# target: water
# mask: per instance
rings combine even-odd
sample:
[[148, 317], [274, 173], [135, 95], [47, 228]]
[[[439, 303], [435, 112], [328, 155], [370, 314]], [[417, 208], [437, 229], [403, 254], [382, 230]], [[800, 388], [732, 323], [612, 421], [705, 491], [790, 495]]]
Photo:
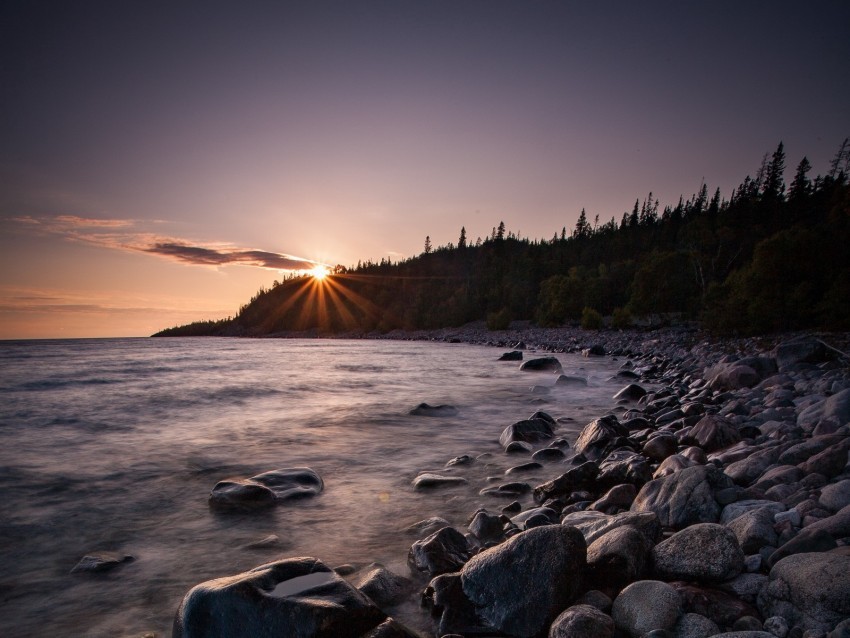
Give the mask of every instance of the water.
[[[553, 385], [554, 375], [519, 372], [517, 363], [495, 361], [500, 351], [481, 346], [416, 342], [368, 341], [181, 339], [0, 342], [0, 636], [167, 636], [180, 598], [195, 583], [245, 570], [280, 557], [315, 556], [329, 565], [381, 562], [398, 573], [407, 574], [406, 553], [414, 537], [402, 532], [410, 523], [440, 515], [464, 531], [472, 513], [483, 505], [495, 513], [510, 500], [477, 494], [510, 467], [529, 459], [504, 455], [497, 441], [503, 428], [541, 408], [561, 421], [558, 433], [572, 441], [584, 423], [614, 408], [611, 397], [622, 384], [607, 381], [620, 362], [558, 354], [566, 373], [588, 377], [588, 388], [553, 389], [548, 395], [531, 392], [532, 385]], [[317, 497], [282, 504], [267, 512], [223, 515], [209, 509], [206, 498], [217, 480], [299, 465], [311, 467], [323, 477], [326, 490]], [[493, 453], [492, 458], [452, 470], [470, 483], [427, 492], [414, 492], [410, 483], [420, 471], [440, 471], [455, 455]], [[94, 552], [111, 552], [136, 558], [108, 572], [95, 574], [69, 573], [83, 555]], [[455, 405], [460, 413], [443, 419], [410, 415], [409, 410], [421, 402]], [[421, 630], [428, 623], [411, 602], [392, 613]], [[533, 485], [562, 473], [567, 467], [549, 464], [543, 471], [521, 477]], [[280, 538], [279, 545], [252, 550], [245, 546], [273, 534]]]

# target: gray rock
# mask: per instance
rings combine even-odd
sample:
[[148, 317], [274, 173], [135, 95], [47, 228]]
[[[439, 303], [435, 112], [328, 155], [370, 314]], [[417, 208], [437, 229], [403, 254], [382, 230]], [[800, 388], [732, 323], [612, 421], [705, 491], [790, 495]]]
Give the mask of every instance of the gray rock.
[[574, 375], [565, 375], [561, 374], [556, 380], [555, 385], [561, 387], [587, 387], [588, 383], [586, 378]]
[[531, 371], [538, 372], [543, 371], [558, 372], [562, 372], [562, 366], [559, 360], [555, 357], [541, 357], [539, 358], [531, 359], [521, 364], [520, 370], [525, 371]]
[[518, 441], [533, 443], [543, 440], [549, 439], [554, 436], [554, 431], [552, 425], [547, 420], [540, 418], [533, 418], [531, 419], [523, 420], [506, 427], [500, 435], [499, 442], [503, 447], [507, 447], [510, 443]]
[[456, 416], [458, 412], [457, 408], [453, 406], [443, 404], [435, 406], [430, 405], [427, 403], [420, 403], [418, 406], [411, 410], [409, 414], [417, 416], [438, 417], [447, 417]]
[[767, 509], [774, 515], [779, 512], [784, 512], [786, 508], [783, 504], [767, 500], [755, 499], [749, 499], [731, 503], [725, 506], [721, 512], [720, 523], [726, 525], [740, 516], [748, 512], [761, 509]]
[[176, 613], [172, 634], [174, 638], [206, 638], [240, 636], [271, 638], [284, 635], [308, 638], [332, 635], [365, 637], [388, 618], [369, 599], [315, 558], [292, 558], [263, 565], [241, 574], [209, 581], [196, 586], [185, 595]]
[[675, 436], [671, 433], [664, 433], [657, 436], [654, 436], [645, 443], [642, 449], [642, 453], [654, 462], [661, 462], [675, 453], [678, 449], [679, 443]]
[[628, 509], [636, 496], [637, 490], [633, 484], [627, 483], [614, 486], [599, 499], [592, 504], [589, 508], [590, 509], [613, 514], [619, 511]]
[[250, 510], [267, 508], [278, 502], [317, 495], [323, 490], [323, 482], [320, 476], [311, 468], [301, 467], [269, 471], [247, 479], [236, 478], [218, 482], [214, 487], [209, 497], [209, 505], [217, 509], [228, 510]]
[[826, 552], [836, 548], [837, 544], [833, 536], [826, 531], [808, 528], [788, 540], [771, 554], [767, 560], [768, 567], [771, 567], [782, 559], [795, 554], [805, 554], [815, 552]]
[[813, 437], [792, 446], [783, 452], [779, 457], [778, 462], [785, 465], [797, 465], [804, 462], [814, 455], [827, 449], [842, 441], [844, 437], [837, 435], [826, 435]]
[[668, 457], [661, 462], [653, 474], [653, 479], [664, 477], [687, 468], [699, 464], [682, 454], [675, 454]]
[[677, 533], [655, 546], [651, 553], [654, 573], [659, 577], [666, 580], [684, 580], [705, 583], [720, 582], [735, 577], [743, 570], [744, 556], [734, 534], [727, 528], [716, 524], [705, 523], [693, 525]]
[[99, 552], [84, 555], [70, 571], [71, 574], [78, 573], [100, 573], [109, 571], [121, 565], [135, 560], [133, 556], [117, 554], [109, 552]]
[[761, 379], [760, 375], [750, 366], [734, 363], [715, 371], [709, 382], [710, 387], [714, 390], [724, 391], [725, 390], [738, 390], [742, 388], [750, 388], [757, 384]]
[[595, 480], [599, 472], [599, 465], [592, 461], [587, 461], [577, 467], [573, 468], [556, 478], [534, 488], [534, 498], [536, 502], [542, 503], [547, 499], [568, 495], [574, 491], [595, 486]]
[[492, 627], [514, 636], [529, 637], [541, 632], [583, 591], [582, 583], [586, 562], [586, 545], [583, 537], [576, 529], [558, 525], [551, 525], [534, 528], [516, 535], [500, 545], [482, 552], [470, 559], [460, 572], [463, 592], [475, 607], [479, 616]]
[[576, 604], [586, 604], [596, 608], [604, 613], [610, 612], [613, 603], [612, 599], [603, 592], [596, 590], [590, 590], [577, 599]]
[[850, 438], [845, 438], [843, 441], [814, 455], [803, 463], [799, 464], [799, 468], [806, 474], [818, 473], [830, 478], [837, 476], [843, 473], [848, 463], [848, 453], [850, 450]]
[[676, 589], [683, 601], [683, 607], [686, 611], [700, 614], [709, 618], [722, 627], [730, 627], [740, 618], [746, 616], [757, 616], [759, 613], [757, 609], [736, 596], [712, 587], [679, 581], [670, 584]]
[[478, 510], [467, 528], [480, 542], [484, 543], [501, 540], [504, 536], [504, 522], [502, 517], [498, 515], [491, 515], [485, 510]]
[[637, 384], [632, 383], [626, 386], [616, 393], [613, 397], [614, 400], [637, 401], [647, 394], [647, 392], [644, 388]]
[[649, 462], [645, 456], [628, 448], [622, 448], [611, 451], [599, 464], [599, 473], [596, 479], [596, 484], [599, 488], [606, 489], [623, 483], [627, 483], [640, 487], [652, 479], [652, 471]]
[[763, 474], [768, 467], [776, 463], [780, 455], [784, 449], [776, 444], [771, 446], [754, 452], [741, 460], [729, 464], [724, 470], [725, 474], [731, 478], [737, 484], [745, 487], [751, 484]]
[[464, 484], [468, 482], [465, 478], [457, 476], [448, 476], [431, 473], [424, 473], [417, 476], [412, 482], [413, 487], [418, 490], [428, 489], [453, 485]]
[[548, 638], [611, 638], [614, 633], [614, 623], [610, 616], [590, 605], [577, 604], [568, 608], [557, 617], [549, 629]]
[[550, 523], [558, 523], [558, 515], [556, 511], [548, 507], [537, 507], [522, 512], [511, 518], [511, 522], [519, 528], [519, 529], [524, 530], [528, 521], [542, 516]]
[[778, 638], [785, 638], [789, 631], [789, 626], [786, 620], [779, 616], [771, 616], [764, 621], [763, 626], [764, 629]]
[[601, 536], [588, 546], [587, 553], [588, 572], [587, 579], [590, 586], [605, 590], [612, 589], [616, 591], [637, 580], [641, 579], [644, 575], [653, 543], [647, 536], [639, 532], [636, 528], [626, 525], [614, 529]]
[[714, 635], [714, 638], [775, 638], [773, 634], [763, 631], [751, 631], [745, 630], [743, 631], [735, 631], [719, 633]]
[[466, 562], [469, 558], [470, 552], [467, 541], [463, 534], [451, 527], [444, 527], [424, 539], [414, 542], [411, 547], [408, 554], [408, 564], [413, 570], [425, 573], [432, 577], [440, 574], [458, 571]]
[[689, 432], [686, 441], [698, 445], [707, 452], [714, 452], [728, 447], [740, 441], [741, 437], [737, 427], [726, 418], [716, 415], [706, 415]]
[[445, 527], [449, 527], [450, 523], [446, 519], [439, 517], [430, 517], [430, 518], [419, 521], [410, 525], [403, 530], [407, 533], [415, 535], [420, 537], [427, 536]]
[[812, 427], [820, 422], [830, 422], [835, 424], [839, 427], [850, 421], [850, 389], [845, 389], [801, 411], [798, 416], [797, 424], [803, 428]]
[[727, 524], [727, 528], [733, 532], [740, 546], [745, 553], [752, 554], [758, 552], [764, 545], [777, 546], [778, 538], [774, 526], [774, 515], [769, 508], [759, 508], [754, 510], [750, 510]]
[[708, 522], [715, 522], [719, 519], [721, 508], [714, 496], [716, 490], [731, 486], [731, 482], [715, 466], [701, 465], [688, 468], [661, 478], [654, 479], [643, 486], [631, 507], [632, 512], [652, 511], [657, 515], [662, 526], [678, 529], [695, 523]]
[[723, 591], [729, 593], [746, 602], [754, 605], [761, 590], [768, 584], [768, 577], [764, 574], [744, 573], [718, 586]]
[[368, 567], [368, 571], [358, 580], [357, 588], [366, 595], [380, 607], [397, 604], [403, 601], [413, 589], [413, 583], [408, 579], [394, 573], [379, 564], [373, 564]]
[[577, 452], [592, 460], [597, 460], [606, 456], [609, 447], [619, 436], [628, 436], [628, 429], [621, 425], [614, 416], [609, 415], [593, 421], [585, 426], [577, 439], [574, 447]]
[[636, 638], [648, 632], [659, 629], [672, 630], [681, 614], [681, 599], [676, 590], [667, 583], [651, 580], [643, 580], [631, 584], [618, 595], [613, 604], [612, 615], [616, 628]]
[[804, 336], [780, 343], [773, 350], [772, 354], [776, 361], [779, 370], [784, 372], [799, 363], [820, 363], [833, 359], [838, 353], [822, 341], [811, 336]]
[[770, 581], [759, 597], [759, 608], [764, 617], [781, 616], [793, 625], [798, 625], [807, 630], [821, 633], [829, 631], [839, 622], [850, 616], [850, 556], [834, 552], [791, 555], [781, 560], [772, 567], [770, 574]]
[[720, 629], [716, 623], [702, 615], [693, 613], [685, 613], [679, 619], [673, 629], [674, 638], [707, 638], [720, 633]]
[[563, 517], [561, 524], [576, 527], [583, 535], [589, 545], [612, 530], [622, 526], [630, 526], [635, 528], [653, 544], [661, 534], [661, 526], [657, 515], [653, 512], [625, 512], [614, 515], [609, 515], [595, 511], [587, 511], [570, 513]]
[[499, 361], [523, 361], [523, 352], [519, 350], [515, 350], [513, 351], [504, 353], [499, 357]]
[[825, 508], [832, 512], [836, 512], [850, 505], [850, 479], [845, 479], [836, 483], [825, 486], [821, 491], [818, 501]]

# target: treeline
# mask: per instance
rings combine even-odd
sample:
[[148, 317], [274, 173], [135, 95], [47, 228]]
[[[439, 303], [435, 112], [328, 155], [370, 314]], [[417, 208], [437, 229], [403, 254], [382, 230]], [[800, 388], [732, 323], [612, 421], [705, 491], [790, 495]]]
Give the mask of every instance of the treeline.
[[313, 330], [319, 333], [362, 332], [449, 327], [484, 318], [491, 329], [506, 327], [513, 319], [533, 320], [548, 327], [576, 321], [595, 328], [605, 316], [614, 327], [625, 327], [638, 320], [660, 323], [674, 318], [695, 319], [718, 333], [752, 334], [807, 328], [850, 330], [850, 183], [850, 140], [843, 141], [825, 176], [810, 177], [811, 165], [805, 156], [797, 165], [789, 185], [785, 183], [786, 159], [782, 142], [727, 198], [703, 185], [690, 199], [660, 208], [651, 192], [618, 220], [591, 223], [583, 210], [574, 228], [563, 228], [549, 240], [520, 239], [501, 223], [486, 238], [469, 242], [462, 227], [457, 244], [433, 247], [427, 237], [423, 254], [400, 262], [385, 260], [338, 268], [322, 283], [309, 277], [294, 277], [258, 292], [232, 319], [178, 327], [158, 334], [179, 335], [201, 334], [262, 335], [285, 331]]

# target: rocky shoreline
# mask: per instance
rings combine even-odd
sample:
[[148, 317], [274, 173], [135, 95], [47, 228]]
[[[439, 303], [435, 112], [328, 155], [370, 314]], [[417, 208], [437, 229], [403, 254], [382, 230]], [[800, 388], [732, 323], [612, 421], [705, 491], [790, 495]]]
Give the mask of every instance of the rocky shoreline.
[[[516, 476], [490, 490], [503, 501], [493, 508], [470, 513], [468, 529], [455, 529], [442, 519], [426, 519], [416, 526], [409, 556], [410, 574], [396, 575], [377, 564], [363, 569], [327, 566], [315, 558], [289, 558], [196, 586], [183, 599], [175, 619], [173, 636], [343, 636], [381, 638], [418, 636], [390, 617], [398, 603], [417, 596], [434, 623], [433, 636], [636, 637], [847, 638], [850, 634], [850, 373], [846, 335], [800, 335], [763, 339], [715, 341], [692, 329], [592, 333], [579, 330], [529, 328], [493, 333], [477, 325], [460, 329], [381, 336], [485, 344], [506, 350], [510, 360], [537, 361], [546, 372], [519, 371], [526, 375], [558, 374], [556, 359], [544, 353], [581, 352], [587, 356], [613, 356], [622, 362], [617, 409], [588, 423], [573, 444], [557, 436], [558, 420], [541, 411], [505, 428], [499, 440], [506, 454], [517, 455]], [[246, 507], [273, 505], [275, 492], [286, 470], [277, 470], [271, 486], [265, 475], [214, 489], [215, 499]], [[456, 484], [465, 465], [485, 461], [461, 455], [447, 461], [447, 472], [422, 474], [410, 489], [441, 490], [442, 480]], [[521, 480], [524, 466], [550, 471], [552, 479], [533, 486]], [[451, 406], [417, 406], [424, 419], [451, 413]], [[532, 493], [535, 506], [524, 508], [514, 497]], [[313, 496], [321, 490], [321, 478], [307, 476], [318, 489], [296, 488]], [[563, 383], [579, 383], [580, 379], [564, 377]], [[297, 467], [299, 478], [311, 470]]]

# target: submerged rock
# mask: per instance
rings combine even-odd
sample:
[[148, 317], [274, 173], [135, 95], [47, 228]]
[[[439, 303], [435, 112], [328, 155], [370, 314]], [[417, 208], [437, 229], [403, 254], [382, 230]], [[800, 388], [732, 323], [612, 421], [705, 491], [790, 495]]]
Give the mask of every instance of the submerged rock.
[[409, 412], [412, 415], [434, 417], [448, 417], [457, 415], [458, 411], [456, 407], [443, 404], [435, 406], [430, 405], [427, 403], [421, 403]]
[[513, 351], [504, 353], [499, 357], [499, 361], [523, 361], [523, 352], [520, 350], [515, 350]]
[[79, 561], [70, 571], [71, 574], [78, 573], [100, 573], [109, 571], [121, 565], [135, 560], [133, 556], [129, 555], [121, 555], [108, 552], [85, 554]]
[[413, 487], [419, 490], [451, 485], [464, 484], [468, 482], [466, 478], [455, 476], [448, 476], [431, 473], [424, 473], [417, 476], [412, 482]]

